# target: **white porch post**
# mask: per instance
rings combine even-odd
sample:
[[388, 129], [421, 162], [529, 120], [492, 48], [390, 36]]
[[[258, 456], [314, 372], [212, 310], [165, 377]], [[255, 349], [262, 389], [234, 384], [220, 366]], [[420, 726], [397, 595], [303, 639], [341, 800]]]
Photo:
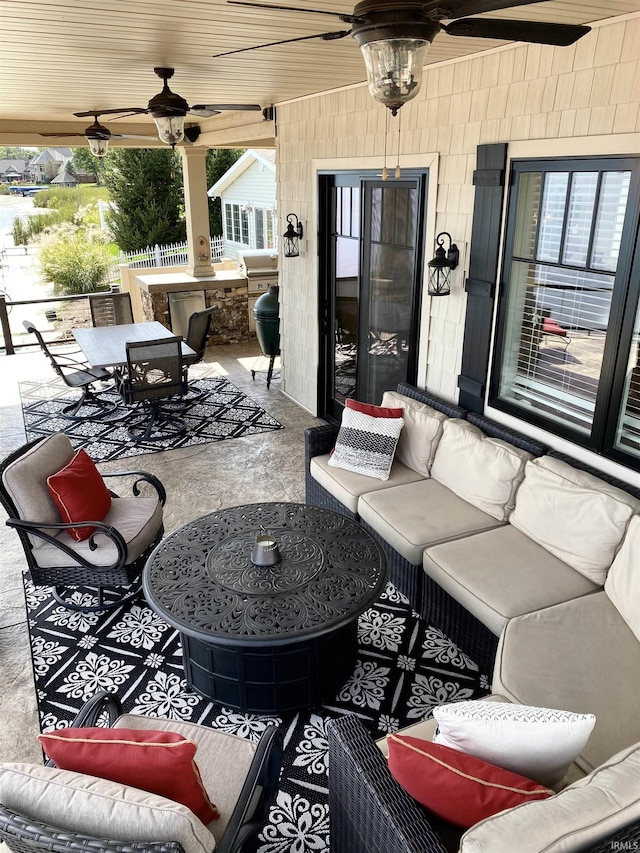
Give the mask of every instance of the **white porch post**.
[[211, 276], [213, 272], [211, 264], [209, 218], [206, 172], [206, 147], [185, 147], [180, 149], [182, 159], [186, 218], [188, 262], [186, 272], [194, 276]]

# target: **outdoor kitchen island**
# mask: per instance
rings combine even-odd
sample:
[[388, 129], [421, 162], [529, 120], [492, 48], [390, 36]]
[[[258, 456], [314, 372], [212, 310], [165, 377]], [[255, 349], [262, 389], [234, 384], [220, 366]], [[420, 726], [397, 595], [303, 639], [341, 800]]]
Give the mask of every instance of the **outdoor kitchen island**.
[[[334, 697], [353, 670], [356, 661], [358, 616], [376, 601], [385, 588], [388, 576], [386, 557], [378, 543], [356, 522], [332, 511], [297, 503], [259, 503], [220, 510], [192, 521], [167, 536], [151, 555], [144, 570], [143, 589], [150, 606], [181, 634], [187, 684], [202, 695], [227, 707], [258, 713], [290, 713], [317, 706]], [[251, 559], [257, 535], [268, 533], [275, 541], [281, 560], [273, 565], [255, 565]]]

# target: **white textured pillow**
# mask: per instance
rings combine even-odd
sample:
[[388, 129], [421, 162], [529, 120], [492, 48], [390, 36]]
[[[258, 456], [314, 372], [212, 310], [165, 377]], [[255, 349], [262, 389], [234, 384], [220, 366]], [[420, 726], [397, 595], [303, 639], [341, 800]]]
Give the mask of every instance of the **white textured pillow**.
[[328, 461], [329, 465], [382, 480], [388, 480], [397, 444], [404, 422], [403, 417], [386, 417], [382, 414], [368, 415], [367, 411], [377, 411], [382, 412], [382, 408], [347, 400], [347, 406], [343, 411], [341, 423], [333, 453]]
[[21, 763], [0, 763], [0, 802], [7, 807], [40, 822], [86, 835], [125, 841], [178, 841], [187, 853], [210, 853], [216, 847], [214, 837], [204, 824], [185, 806], [173, 801], [139, 789], [96, 777], [46, 766]]
[[603, 585], [617, 549], [624, 535], [636, 501], [630, 496], [591, 475], [552, 457], [540, 457], [528, 463], [525, 468], [525, 478], [517, 493], [515, 509], [509, 520], [512, 525], [570, 566], [597, 584]]
[[625, 537], [607, 575], [604, 587], [605, 592], [635, 636], [640, 642], [640, 519], [639, 515], [633, 515], [630, 520]]
[[533, 457], [528, 453], [506, 442], [489, 437], [473, 424], [459, 419], [447, 419], [443, 424], [443, 434], [437, 448], [431, 470], [431, 476], [464, 500], [500, 521], [506, 521], [513, 508], [515, 493], [524, 475], [524, 464]]
[[[459, 853], [569, 853], [590, 849], [625, 827], [640, 820], [640, 744], [636, 744], [615, 755], [583, 779], [579, 780], [547, 800], [527, 803], [505, 811], [479, 822], [462, 836]], [[616, 850], [611, 843], [607, 849]], [[622, 843], [619, 850], [626, 849]]]
[[395, 458], [400, 462], [423, 476], [429, 478], [435, 451], [442, 435], [443, 423], [448, 419], [446, 415], [425, 404], [394, 391], [386, 391], [383, 396], [382, 407], [403, 407], [404, 426], [397, 445]]
[[563, 779], [570, 765], [583, 749], [595, 724], [595, 715], [506, 703], [472, 700], [435, 707], [433, 715], [439, 725], [434, 742], [462, 751], [551, 787], [557, 786]]

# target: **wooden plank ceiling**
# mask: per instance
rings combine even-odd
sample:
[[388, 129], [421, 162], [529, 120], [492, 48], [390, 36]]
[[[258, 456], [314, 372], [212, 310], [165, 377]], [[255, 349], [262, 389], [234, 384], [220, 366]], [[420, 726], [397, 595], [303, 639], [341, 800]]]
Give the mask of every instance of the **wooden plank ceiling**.
[[[158, 65], [176, 68], [170, 86], [191, 104], [216, 102], [257, 103], [264, 107], [294, 98], [362, 82], [366, 77], [359, 49], [351, 37], [335, 41], [309, 40], [216, 59], [212, 56], [223, 51], [349, 27], [331, 16], [231, 6], [223, 0], [100, 0], [99, 4], [82, 0], [4, 0], [0, 5], [0, 144], [43, 144], [41, 132], [82, 131], [91, 120], [73, 118], [74, 111], [145, 105], [162, 87], [152, 68]], [[574, 23], [587, 23], [639, 11], [638, 0], [550, 0], [492, 14], [496, 17]], [[229, 141], [236, 145], [266, 143], [274, 128], [267, 129], [260, 113], [231, 112], [209, 119], [197, 119], [204, 132], [227, 130]], [[438, 34], [426, 58], [430, 64], [496, 47], [501, 42], [450, 36]], [[112, 132], [153, 134], [155, 128], [150, 116], [111, 121]], [[297, 1], [293, 5], [347, 13], [354, 11], [352, 3], [341, 0], [314, 0], [308, 3]], [[59, 144], [79, 144], [77, 139], [62, 139]]]

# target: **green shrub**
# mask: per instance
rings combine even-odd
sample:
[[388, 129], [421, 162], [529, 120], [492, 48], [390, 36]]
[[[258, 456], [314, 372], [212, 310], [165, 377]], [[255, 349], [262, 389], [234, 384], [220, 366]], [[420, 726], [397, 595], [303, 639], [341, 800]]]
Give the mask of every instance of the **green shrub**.
[[107, 274], [113, 262], [110, 250], [99, 230], [79, 228], [66, 225], [53, 229], [42, 241], [39, 258], [43, 274], [47, 280], [52, 281], [58, 294], [71, 295], [94, 292], [103, 288], [107, 280]]
[[28, 232], [26, 222], [20, 217], [14, 217], [12, 225], [12, 235], [15, 246], [22, 245], [26, 245], [28, 241]]
[[1, 183], [0, 184], [0, 195], [8, 195], [9, 193], [9, 188], [7, 184]]

